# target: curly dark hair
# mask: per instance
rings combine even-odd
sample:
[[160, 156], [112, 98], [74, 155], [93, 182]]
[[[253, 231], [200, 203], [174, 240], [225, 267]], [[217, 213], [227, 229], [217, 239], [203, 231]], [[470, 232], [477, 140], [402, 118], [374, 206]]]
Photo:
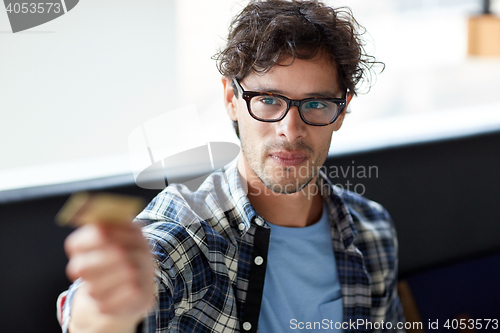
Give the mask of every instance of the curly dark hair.
[[[351, 94], [357, 94], [356, 88], [361, 81], [371, 82], [373, 64], [383, 64], [375, 60], [373, 56], [366, 54], [361, 36], [365, 33], [365, 29], [358, 24], [349, 8], [332, 8], [316, 0], [252, 0], [233, 20], [230, 26], [226, 47], [214, 56], [217, 61], [217, 67], [222, 75], [231, 78], [243, 79], [252, 72], [261, 73], [267, 73], [274, 65], [290, 65], [296, 59], [312, 59], [321, 52], [330, 56], [332, 63], [337, 69], [338, 76], [337, 80], [343, 90], [347, 89]], [[292, 61], [288, 64], [282, 64], [282, 60], [292, 56]]]

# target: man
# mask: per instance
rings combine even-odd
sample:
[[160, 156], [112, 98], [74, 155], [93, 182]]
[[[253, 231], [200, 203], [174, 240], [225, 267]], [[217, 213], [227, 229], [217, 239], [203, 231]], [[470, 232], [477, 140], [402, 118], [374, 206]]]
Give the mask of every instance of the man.
[[364, 54], [354, 20], [347, 12], [333, 9], [315, 1], [251, 1], [233, 21], [226, 48], [217, 55], [219, 69], [223, 75], [224, 101], [229, 116], [234, 122], [241, 144], [241, 153], [236, 163], [209, 176], [197, 191], [191, 192], [183, 185], [171, 185], [159, 194], [135, 220], [142, 226], [142, 235], [138, 227], [84, 226], [67, 238], [66, 250], [70, 259], [67, 270], [69, 277], [78, 279], [70, 289], [64, 309], [63, 329], [72, 332], [132, 332], [142, 329], [147, 332], [271, 332], [343, 330], [348, 331], [395, 330], [404, 320], [396, 291], [397, 275], [397, 244], [394, 227], [387, 212], [379, 205], [352, 193], [335, 188], [319, 170], [327, 156], [333, 132], [340, 129], [348, 105], [373, 58]]

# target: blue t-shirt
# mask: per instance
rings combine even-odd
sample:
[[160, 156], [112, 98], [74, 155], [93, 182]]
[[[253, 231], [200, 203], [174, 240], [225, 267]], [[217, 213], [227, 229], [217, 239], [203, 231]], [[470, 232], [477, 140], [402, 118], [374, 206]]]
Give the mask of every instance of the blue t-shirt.
[[322, 332], [335, 330], [335, 322], [339, 328], [343, 320], [343, 311], [342, 294], [338, 278], [332, 242], [331, 231], [325, 207], [323, 207], [323, 213], [320, 220], [315, 224], [301, 228], [295, 228], [278, 226], [270, 224], [271, 232], [263, 295], [258, 325], [260, 333], [299, 332]]

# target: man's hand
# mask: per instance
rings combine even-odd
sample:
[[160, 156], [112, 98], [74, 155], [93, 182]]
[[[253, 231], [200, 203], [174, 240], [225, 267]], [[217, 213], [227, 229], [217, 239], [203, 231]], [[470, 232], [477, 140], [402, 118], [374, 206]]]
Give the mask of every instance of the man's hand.
[[88, 224], [81, 227], [67, 237], [65, 244], [65, 248], [69, 261], [66, 271], [69, 278], [73, 280], [81, 277], [84, 282], [75, 295], [73, 302], [70, 329], [70, 333], [85, 332], [134, 332], [137, 325], [147, 311], [152, 309], [155, 301], [154, 274], [154, 266], [148, 243], [137, 226], [131, 224], [119, 225]]

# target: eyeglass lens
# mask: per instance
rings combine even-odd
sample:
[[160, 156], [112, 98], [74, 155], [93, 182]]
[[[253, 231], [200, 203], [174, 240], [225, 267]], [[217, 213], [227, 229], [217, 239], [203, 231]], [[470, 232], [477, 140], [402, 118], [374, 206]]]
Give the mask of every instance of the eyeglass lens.
[[[327, 124], [336, 116], [339, 108], [337, 104], [328, 100], [318, 99], [302, 102], [300, 107], [300, 111], [304, 119], [311, 123], [320, 124]], [[274, 96], [255, 96], [251, 99], [250, 104], [251, 112], [257, 117], [263, 120], [275, 120], [280, 118], [287, 109], [287, 102], [282, 98]]]

